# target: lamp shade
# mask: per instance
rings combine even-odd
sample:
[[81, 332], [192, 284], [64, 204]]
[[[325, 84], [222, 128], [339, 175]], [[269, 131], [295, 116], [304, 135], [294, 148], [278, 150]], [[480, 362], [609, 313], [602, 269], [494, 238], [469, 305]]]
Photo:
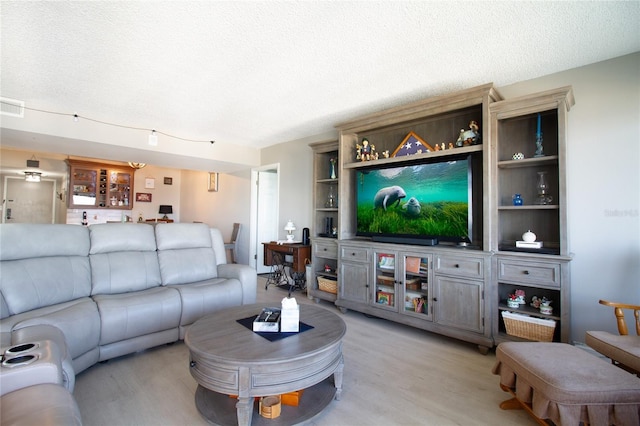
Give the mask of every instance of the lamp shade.
[[159, 208], [159, 213], [162, 214], [171, 214], [173, 213], [172, 209], [172, 205], [160, 205]]
[[288, 231], [288, 232], [296, 230], [296, 228], [292, 221], [290, 219], [286, 224], [284, 228], [284, 230]]

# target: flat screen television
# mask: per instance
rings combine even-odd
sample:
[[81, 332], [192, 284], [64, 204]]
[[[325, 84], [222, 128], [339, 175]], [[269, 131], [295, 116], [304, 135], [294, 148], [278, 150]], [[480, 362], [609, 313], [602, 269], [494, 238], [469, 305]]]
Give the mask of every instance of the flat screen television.
[[360, 169], [356, 173], [356, 235], [370, 237], [375, 241], [424, 245], [432, 245], [441, 242], [468, 244], [475, 243], [474, 222], [474, 202], [476, 198], [480, 204], [483, 197], [476, 197], [479, 188], [474, 188], [474, 175], [481, 168], [473, 155], [439, 157], [433, 161], [416, 164], [376, 166]]

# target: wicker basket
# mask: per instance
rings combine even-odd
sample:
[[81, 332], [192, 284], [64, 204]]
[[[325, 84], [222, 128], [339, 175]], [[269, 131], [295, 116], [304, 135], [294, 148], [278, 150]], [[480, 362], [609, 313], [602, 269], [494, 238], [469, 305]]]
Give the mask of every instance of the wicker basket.
[[536, 341], [551, 342], [553, 338], [556, 322], [553, 320], [530, 317], [525, 315], [512, 313], [507, 311], [503, 311], [502, 315], [505, 325], [507, 334], [526, 339]]
[[317, 277], [318, 285], [319, 289], [322, 291], [329, 292], [327, 293], [337, 294], [337, 281], [335, 280], [330, 279], [323, 277], [319, 276]]

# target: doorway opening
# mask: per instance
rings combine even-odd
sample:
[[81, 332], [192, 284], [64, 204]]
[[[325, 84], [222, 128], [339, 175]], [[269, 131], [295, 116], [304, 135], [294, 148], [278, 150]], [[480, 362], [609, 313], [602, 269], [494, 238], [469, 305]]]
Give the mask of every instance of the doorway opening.
[[251, 174], [251, 182], [253, 182], [251, 192], [250, 243], [249, 264], [256, 269], [257, 273], [266, 273], [270, 271], [270, 266], [264, 266], [264, 255], [263, 242], [277, 241], [278, 233], [279, 181], [279, 164], [274, 164], [252, 169]]
[[5, 176], [3, 194], [4, 192], [2, 218], [2, 223], [31, 223], [50, 224], [55, 223], [55, 211], [56, 181], [51, 179], [43, 179], [39, 182], [28, 182], [23, 178]]

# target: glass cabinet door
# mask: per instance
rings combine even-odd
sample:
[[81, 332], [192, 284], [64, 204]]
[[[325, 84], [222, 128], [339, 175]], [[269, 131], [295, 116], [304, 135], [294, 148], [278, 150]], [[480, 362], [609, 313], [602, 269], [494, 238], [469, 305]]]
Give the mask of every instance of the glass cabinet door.
[[96, 184], [97, 170], [78, 168], [73, 170], [71, 184], [72, 193], [71, 204], [78, 206], [96, 206]]
[[116, 170], [110, 172], [110, 201], [111, 206], [127, 207], [130, 203], [130, 187], [131, 173], [127, 173], [120, 171], [114, 171]]
[[410, 314], [423, 315], [431, 316], [431, 311], [429, 301], [429, 275], [430, 261], [429, 257], [405, 255], [404, 258], [404, 274], [403, 283], [404, 305], [404, 312]]
[[393, 253], [376, 253], [376, 263], [375, 286], [374, 302], [377, 306], [384, 307], [393, 308], [395, 309], [397, 301], [396, 292], [396, 255]]

